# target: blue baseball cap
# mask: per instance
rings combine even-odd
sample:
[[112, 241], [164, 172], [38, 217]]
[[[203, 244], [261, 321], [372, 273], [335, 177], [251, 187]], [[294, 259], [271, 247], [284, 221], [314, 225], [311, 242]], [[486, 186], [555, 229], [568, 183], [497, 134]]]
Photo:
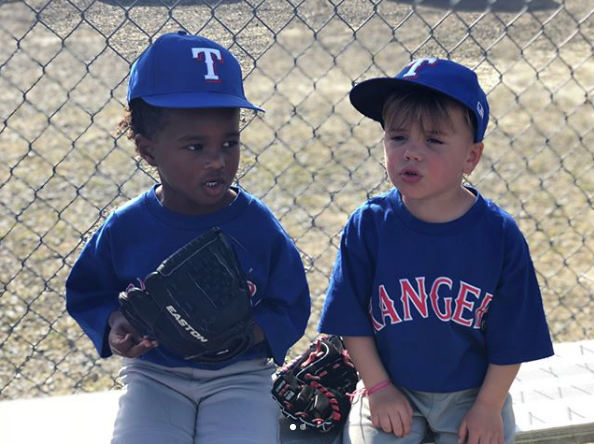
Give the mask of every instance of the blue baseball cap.
[[183, 31], [168, 33], [162, 35], [149, 46], [132, 65], [128, 86], [127, 102], [140, 97], [149, 104], [154, 106], [168, 108], [246, 108], [261, 111], [265, 110], [250, 103], [245, 96], [241, 67], [237, 59], [226, 49], [217, 43], [203, 37], [190, 35]]
[[406, 65], [404, 69], [393, 78], [376, 78], [361, 82], [352, 88], [350, 95], [350, 100], [353, 106], [364, 115], [384, 125], [382, 114], [384, 103], [391, 94], [406, 90], [412, 87], [422, 87], [439, 92], [455, 100], [472, 111], [476, 118], [477, 126], [474, 141], [479, 142], [483, 140], [489, 119], [489, 107], [486, 95], [479, 83], [476, 73], [468, 68], [450, 60], [429, 57], [415, 60]]

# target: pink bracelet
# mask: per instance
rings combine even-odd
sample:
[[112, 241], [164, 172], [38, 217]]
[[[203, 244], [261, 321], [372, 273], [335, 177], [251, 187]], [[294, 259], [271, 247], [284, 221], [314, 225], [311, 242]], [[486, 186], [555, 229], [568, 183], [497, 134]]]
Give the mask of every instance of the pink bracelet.
[[369, 396], [376, 392], [381, 390], [390, 385], [391, 381], [390, 380], [386, 380], [375, 385], [369, 389], [366, 390], [367, 395]]

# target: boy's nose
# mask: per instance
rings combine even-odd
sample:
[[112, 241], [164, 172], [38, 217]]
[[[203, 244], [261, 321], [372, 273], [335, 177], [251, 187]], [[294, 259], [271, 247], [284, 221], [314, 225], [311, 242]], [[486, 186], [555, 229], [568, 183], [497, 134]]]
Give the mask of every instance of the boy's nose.
[[412, 142], [414, 143], [409, 143], [406, 147], [404, 152], [404, 156], [406, 160], [414, 160], [418, 161], [422, 159], [422, 156], [420, 148], [417, 143]]
[[225, 164], [225, 157], [224, 153], [220, 150], [215, 150], [217, 151], [210, 152], [205, 163], [206, 168], [217, 169], [223, 167]]

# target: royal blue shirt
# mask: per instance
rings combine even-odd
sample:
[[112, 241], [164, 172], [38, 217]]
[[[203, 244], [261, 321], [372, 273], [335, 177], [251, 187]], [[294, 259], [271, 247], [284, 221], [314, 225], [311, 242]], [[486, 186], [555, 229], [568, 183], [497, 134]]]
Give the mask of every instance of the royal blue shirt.
[[130, 284], [138, 285], [138, 279], [143, 279], [171, 254], [210, 228], [217, 226], [232, 239], [232, 244], [249, 282], [254, 310], [254, 319], [264, 331], [266, 342], [258, 344], [237, 358], [218, 364], [199, 364], [184, 360], [160, 347], [151, 350], [139, 358], [158, 364], [173, 367], [220, 368], [238, 360], [270, 355], [278, 365], [282, 364], [289, 348], [303, 336], [310, 315], [310, 297], [304, 269], [298, 250], [272, 213], [260, 200], [241, 189], [237, 189], [237, 198], [227, 207], [212, 214], [197, 216], [184, 215], [170, 211], [159, 202], [154, 187], [110, 214], [86, 244], [71, 271], [66, 283], [67, 309], [96, 347], [102, 358], [112, 355], [107, 340], [109, 331], [108, 318], [113, 311], [118, 309], [118, 295]]
[[400, 193], [395, 189], [367, 201], [352, 214], [345, 227], [318, 329], [322, 332], [346, 336], [373, 336], [382, 362], [395, 384], [414, 390], [433, 392], [451, 392], [481, 386], [489, 364], [506, 365], [539, 359], [552, 355], [553, 351], [537, 279], [527, 244], [517, 225], [510, 215], [470, 187], [476, 198], [474, 205], [461, 218], [445, 223], [427, 223], [413, 216], [404, 205]]

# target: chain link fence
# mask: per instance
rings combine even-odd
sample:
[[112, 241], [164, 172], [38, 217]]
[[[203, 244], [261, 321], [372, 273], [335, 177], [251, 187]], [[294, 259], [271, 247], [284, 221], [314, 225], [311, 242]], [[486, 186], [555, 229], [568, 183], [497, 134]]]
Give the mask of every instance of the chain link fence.
[[349, 213], [369, 196], [388, 189], [382, 162], [380, 127], [354, 112], [347, 97], [352, 83], [380, 75], [393, 75], [409, 59], [428, 55], [455, 59], [477, 70], [493, 108], [483, 161], [470, 179], [488, 197], [494, 199], [515, 216], [529, 241], [541, 285], [552, 335], [557, 342], [594, 338], [594, 107], [594, 5], [582, 0], [65, 0], [0, 0], [0, 117], [0, 211], [0, 398], [9, 399], [105, 389], [117, 386], [118, 359], [99, 360], [90, 343], [65, 311], [64, 282], [83, 243], [108, 212], [153, 184], [154, 174], [135, 158], [134, 147], [116, 128], [122, 116], [129, 66], [156, 35], [181, 29], [217, 40], [236, 54], [243, 66], [248, 98], [268, 111], [263, 115], [246, 114], [243, 124], [243, 156], [239, 184], [266, 201], [284, 225], [302, 253], [312, 291], [313, 310], [308, 333], [291, 351], [297, 352], [313, 337], [343, 225]]

